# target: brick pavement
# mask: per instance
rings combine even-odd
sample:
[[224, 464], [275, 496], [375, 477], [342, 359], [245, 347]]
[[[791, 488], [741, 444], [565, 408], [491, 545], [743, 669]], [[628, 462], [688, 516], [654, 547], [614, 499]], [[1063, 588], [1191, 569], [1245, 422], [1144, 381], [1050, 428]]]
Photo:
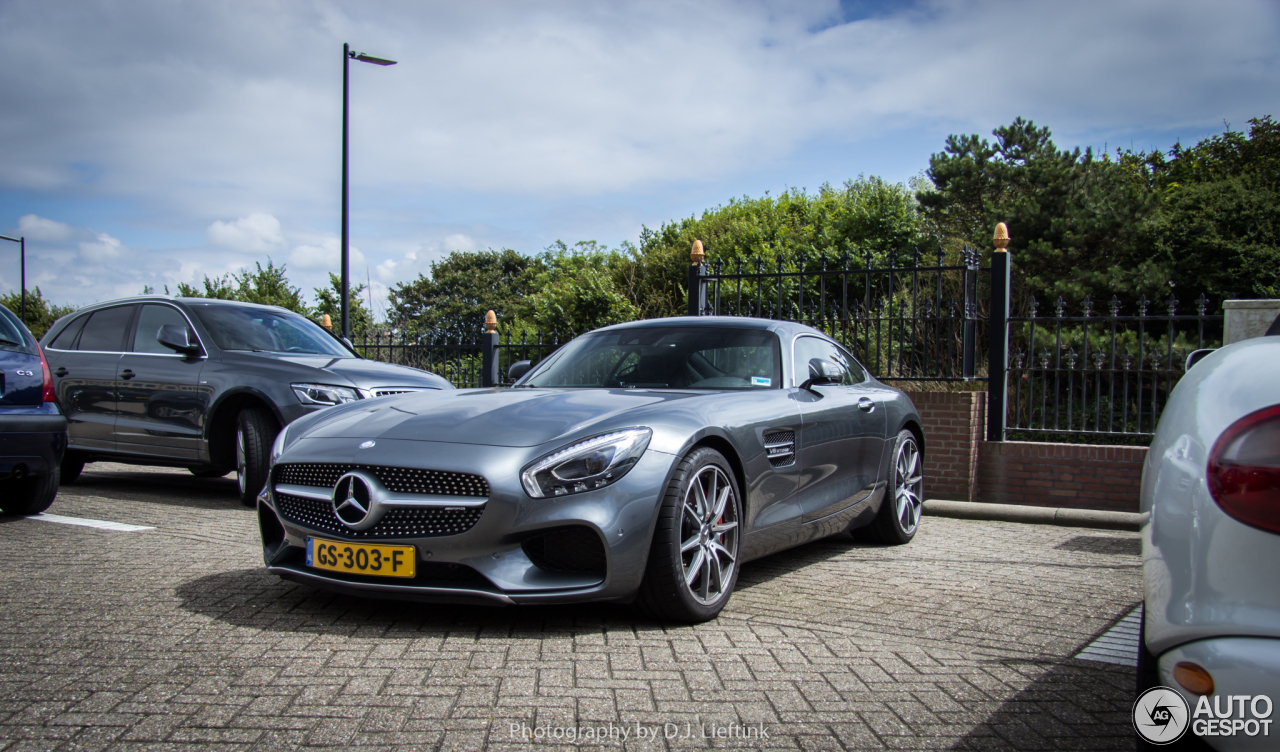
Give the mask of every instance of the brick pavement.
[[[155, 526], [147, 532], [120, 532], [0, 517], [0, 752], [37, 749], [465, 749], [590, 748], [598, 739], [524, 741], [512, 728], [627, 729], [628, 737], [604, 742], [623, 749], [744, 748], [823, 749], [1131, 749], [1132, 669], [1070, 658], [1141, 599], [1135, 533], [927, 517], [914, 543], [892, 549], [832, 538], [746, 564], [731, 605], [714, 623], [667, 628], [610, 605], [500, 609], [373, 601], [327, 594], [263, 574], [253, 513], [234, 502], [231, 479], [201, 481], [183, 472], [93, 465], [80, 482], [63, 489], [51, 513]], [[768, 732], [766, 737], [703, 738], [700, 727], [735, 730], [731, 722]]]

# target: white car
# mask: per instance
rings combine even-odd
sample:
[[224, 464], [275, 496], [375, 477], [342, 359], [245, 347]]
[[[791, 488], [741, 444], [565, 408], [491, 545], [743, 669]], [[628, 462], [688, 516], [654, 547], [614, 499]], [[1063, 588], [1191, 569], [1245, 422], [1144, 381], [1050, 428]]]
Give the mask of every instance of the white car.
[[[1144, 604], [1134, 721], [1140, 747], [1148, 743], [1166, 749], [1207, 744], [1217, 750], [1280, 750], [1280, 730], [1273, 703], [1280, 702], [1280, 337], [1268, 336], [1238, 342], [1213, 352], [1191, 368], [1171, 393], [1146, 459], [1141, 496]], [[1175, 694], [1154, 689], [1159, 686], [1173, 689]]]

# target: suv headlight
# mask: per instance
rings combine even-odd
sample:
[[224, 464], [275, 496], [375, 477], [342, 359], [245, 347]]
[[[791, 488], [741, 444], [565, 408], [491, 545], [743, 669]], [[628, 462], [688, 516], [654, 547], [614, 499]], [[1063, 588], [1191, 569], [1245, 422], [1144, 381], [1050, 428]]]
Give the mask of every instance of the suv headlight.
[[572, 444], [533, 463], [521, 473], [521, 482], [527, 493], [534, 498], [555, 497], [594, 490], [607, 486], [622, 478], [639, 459], [647, 447], [652, 434], [649, 428], [640, 427], [627, 429], [597, 436]]
[[291, 385], [293, 390], [303, 405], [316, 405], [331, 406], [355, 401], [361, 398], [357, 390], [347, 387], [316, 384], [295, 383]]

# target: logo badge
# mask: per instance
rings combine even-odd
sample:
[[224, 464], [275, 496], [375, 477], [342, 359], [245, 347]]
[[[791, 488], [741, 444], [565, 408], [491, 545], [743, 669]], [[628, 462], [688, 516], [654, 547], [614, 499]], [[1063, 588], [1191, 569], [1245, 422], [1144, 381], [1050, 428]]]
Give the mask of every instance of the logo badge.
[[365, 530], [374, 526], [381, 517], [384, 511], [377, 499], [377, 480], [360, 471], [352, 471], [341, 476], [335, 485], [331, 498], [331, 502], [334, 514], [344, 525], [354, 530]]
[[1168, 687], [1160, 686], [1148, 690], [1140, 695], [1133, 706], [1132, 719], [1135, 730], [1141, 738], [1154, 745], [1170, 744], [1181, 738], [1187, 730], [1189, 724], [1190, 708], [1180, 693]]
[[373, 447], [376, 445], [376, 441], [372, 440], [368, 440], [360, 444], [358, 448], [363, 449], [368, 449]]

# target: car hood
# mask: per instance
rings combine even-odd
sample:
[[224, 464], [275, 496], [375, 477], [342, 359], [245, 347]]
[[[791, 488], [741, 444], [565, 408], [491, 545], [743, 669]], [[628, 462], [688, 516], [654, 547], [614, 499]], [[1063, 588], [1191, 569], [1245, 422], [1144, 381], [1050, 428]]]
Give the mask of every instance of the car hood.
[[611, 423], [618, 415], [658, 403], [695, 397], [700, 393], [667, 391], [582, 389], [578, 390], [522, 389], [459, 390], [450, 392], [418, 393], [390, 398], [364, 405], [353, 403], [318, 414], [301, 438], [325, 438], [398, 439], [512, 447], [536, 446], [563, 436], [580, 434], [597, 425], [604, 430], [621, 426]]
[[[401, 386], [414, 386], [438, 389], [450, 389], [454, 388], [444, 379], [429, 372], [411, 367], [352, 357], [338, 357], [319, 355], [292, 355], [284, 353], [254, 352], [234, 352], [237, 358], [268, 359], [283, 364], [290, 364], [334, 374], [343, 378], [335, 381], [339, 385], [346, 383], [362, 388]], [[327, 383], [336, 383], [331, 378]], [[317, 378], [324, 378], [318, 373]]]

